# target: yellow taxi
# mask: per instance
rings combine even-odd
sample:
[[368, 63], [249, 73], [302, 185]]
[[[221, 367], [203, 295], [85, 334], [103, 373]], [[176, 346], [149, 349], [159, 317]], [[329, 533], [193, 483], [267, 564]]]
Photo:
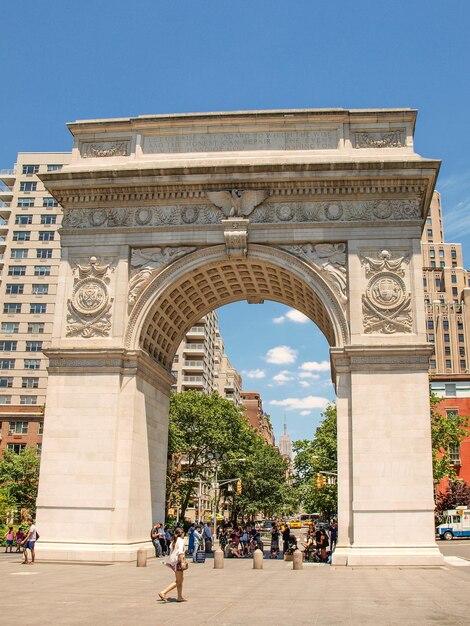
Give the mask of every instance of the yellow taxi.
[[294, 519], [295, 520], [291, 520], [289, 523], [291, 529], [298, 529], [302, 528], [302, 524], [300, 520]]

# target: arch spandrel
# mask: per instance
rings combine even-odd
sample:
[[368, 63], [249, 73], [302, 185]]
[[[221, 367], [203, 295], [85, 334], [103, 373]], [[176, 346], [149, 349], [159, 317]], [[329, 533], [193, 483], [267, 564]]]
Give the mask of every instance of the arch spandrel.
[[340, 347], [348, 343], [349, 331], [344, 305], [327, 282], [313, 266], [285, 251], [265, 245], [250, 245], [247, 258], [227, 258], [225, 246], [214, 246], [191, 253], [172, 263], [154, 277], [137, 299], [131, 311], [126, 334], [126, 347], [133, 349], [140, 347], [165, 368], [170, 369], [173, 357], [188, 328], [207, 313], [226, 304], [242, 300], [254, 303], [260, 303], [265, 300], [277, 301], [299, 310], [317, 324], [331, 346]]

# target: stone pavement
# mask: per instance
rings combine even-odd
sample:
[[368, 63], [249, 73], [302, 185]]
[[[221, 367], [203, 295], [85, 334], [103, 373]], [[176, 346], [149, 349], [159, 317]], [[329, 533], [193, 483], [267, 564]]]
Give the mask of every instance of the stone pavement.
[[184, 594], [188, 602], [179, 604], [173, 601], [165, 604], [157, 601], [157, 593], [171, 581], [173, 572], [152, 558], [145, 569], [129, 564], [103, 566], [37, 563], [33, 566], [20, 564], [18, 556], [0, 554], [1, 601], [0, 606], [0, 626], [84, 626], [180, 626], [211, 624], [224, 625], [276, 626], [289, 624], [318, 626], [375, 625], [419, 626], [427, 624], [461, 626], [470, 624], [470, 562], [461, 559], [458, 568], [450, 564], [457, 557], [452, 557], [446, 567], [429, 569], [336, 568], [324, 565], [307, 564], [302, 571], [292, 571], [292, 563], [265, 560], [263, 571], [252, 570], [252, 560], [225, 560], [225, 570], [214, 570], [212, 559], [201, 565], [191, 565], [185, 576]]

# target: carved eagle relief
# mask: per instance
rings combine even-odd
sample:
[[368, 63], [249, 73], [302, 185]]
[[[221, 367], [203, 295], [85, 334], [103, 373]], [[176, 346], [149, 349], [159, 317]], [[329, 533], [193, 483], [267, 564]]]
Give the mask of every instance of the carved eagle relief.
[[242, 191], [234, 189], [230, 191], [210, 192], [206, 192], [207, 198], [216, 206], [222, 209], [225, 217], [248, 217], [256, 207], [264, 201], [268, 196], [268, 190], [250, 190]]

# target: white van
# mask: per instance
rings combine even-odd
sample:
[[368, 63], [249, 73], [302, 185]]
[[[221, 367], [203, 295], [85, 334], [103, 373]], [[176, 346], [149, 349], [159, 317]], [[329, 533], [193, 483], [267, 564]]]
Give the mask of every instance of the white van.
[[450, 510], [443, 511], [443, 523], [437, 526], [436, 531], [440, 538], [446, 540], [451, 540], [455, 537], [470, 537], [470, 511], [468, 507], [463, 506]]

